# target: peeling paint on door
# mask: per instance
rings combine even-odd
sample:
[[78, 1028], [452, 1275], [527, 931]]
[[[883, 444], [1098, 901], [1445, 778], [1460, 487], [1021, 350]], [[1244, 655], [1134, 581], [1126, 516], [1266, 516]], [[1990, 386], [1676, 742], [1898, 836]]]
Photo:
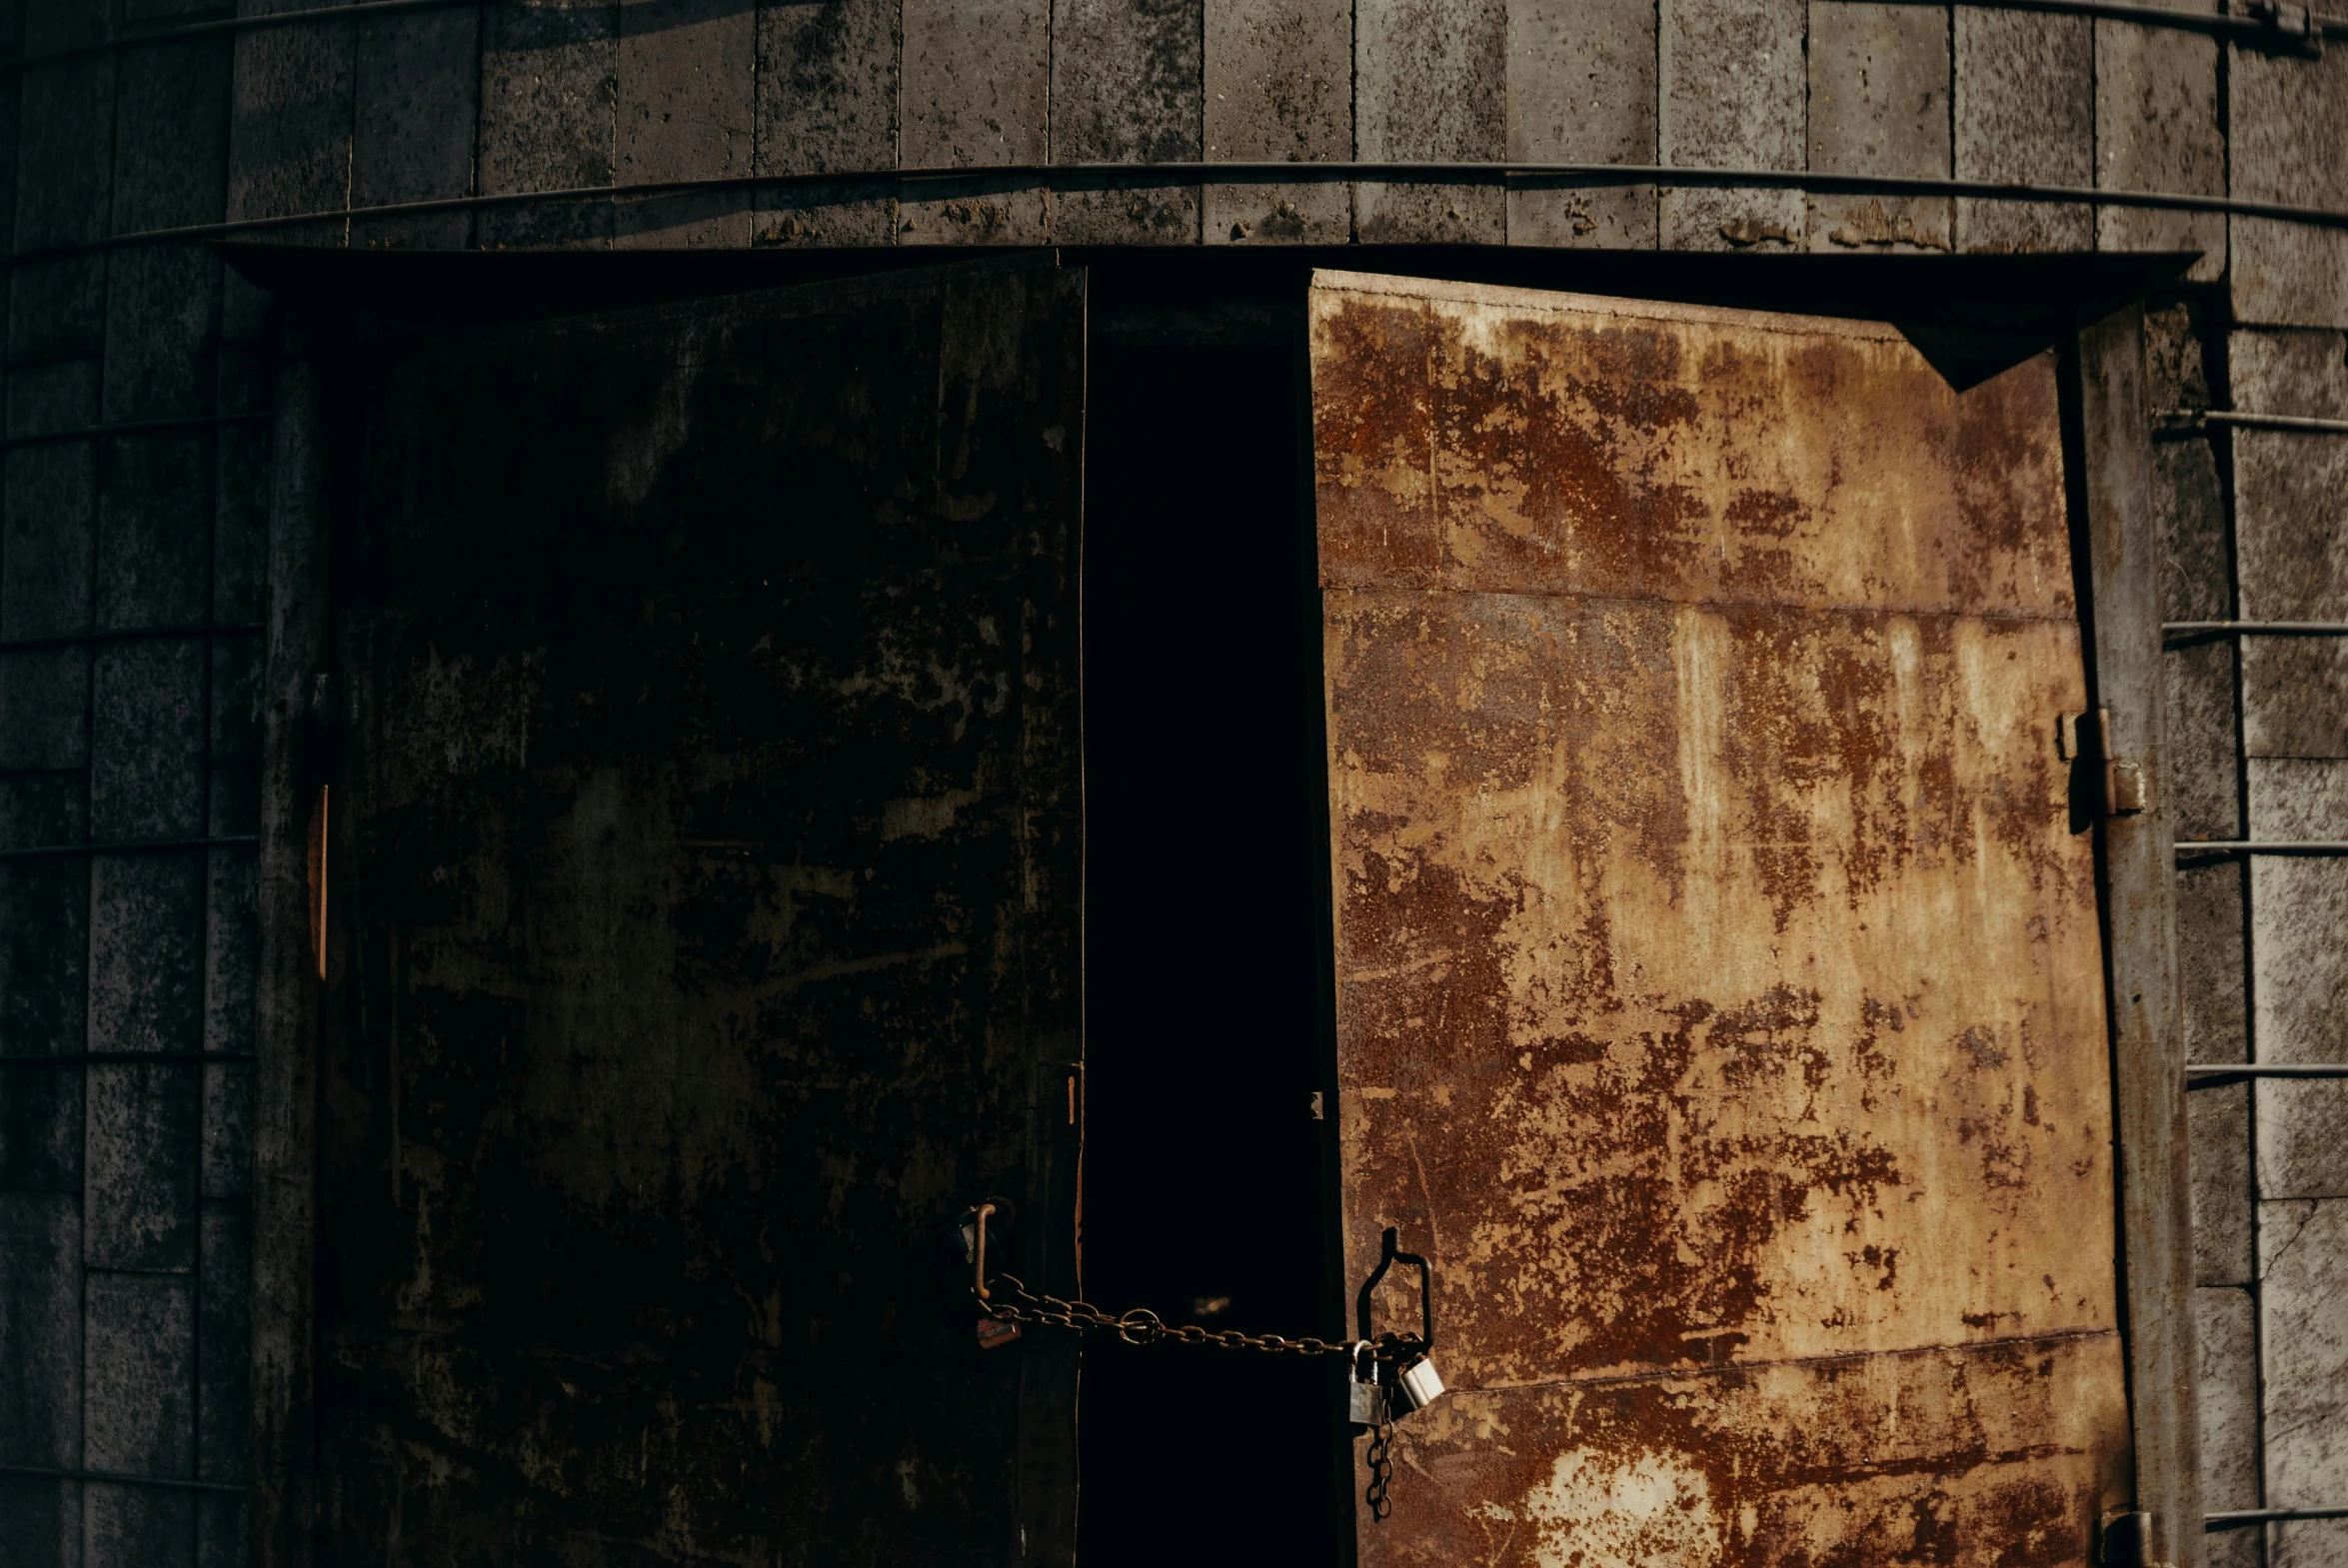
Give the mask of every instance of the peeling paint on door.
[[1348, 1273], [1366, 1275], [1386, 1224], [1436, 1259], [1439, 1362], [1455, 1394], [1401, 1426], [1394, 1517], [1359, 1529], [1364, 1563], [2081, 1563], [2126, 1478], [2124, 1391], [2116, 1323], [2107, 1053], [2091, 842], [2071, 832], [2056, 717], [2084, 706], [2051, 360], [2033, 360], [1958, 395], [1890, 328], [1323, 273], [1311, 293], [1313, 391], [1336, 909], [1341, 1167]]

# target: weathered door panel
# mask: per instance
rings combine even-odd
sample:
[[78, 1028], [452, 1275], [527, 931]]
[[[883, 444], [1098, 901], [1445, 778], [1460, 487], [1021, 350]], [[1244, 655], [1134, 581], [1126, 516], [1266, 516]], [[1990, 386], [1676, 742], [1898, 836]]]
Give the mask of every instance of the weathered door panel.
[[1072, 1290], [1080, 846], [1075, 560], [1082, 435], [1084, 275], [1044, 265], [989, 264], [471, 335], [396, 352], [347, 396], [359, 475], [337, 535], [336, 636], [351, 693], [335, 790], [322, 1280], [322, 1445], [339, 1560], [374, 1563], [989, 1563], [1070, 1558], [1074, 1499], [1074, 1346], [1054, 1336], [982, 1356], [964, 1283], [937, 1234], [959, 1204], [988, 1193], [1015, 1199], [1017, 1267]]
[[[2091, 840], [2073, 831], [2055, 721], [2084, 703], [2050, 359], [1955, 395], [1895, 332], [1871, 326], [1322, 274], [1310, 306], [1335, 896], [1343, 1219], [1349, 1272], [1367, 1274], [1385, 1224], [1435, 1257], [1438, 1361], [1454, 1395], [1402, 1425], [1394, 1517], [1359, 1527], [1364, 1562], [2087, 1562], [2099, 1511], [2126, 1491], [2126, 1421], [2115, 1303], [2108, 1067]], [[1380, 1310], [1407, 1324], [1415, 1305], [1393, 1287]]]

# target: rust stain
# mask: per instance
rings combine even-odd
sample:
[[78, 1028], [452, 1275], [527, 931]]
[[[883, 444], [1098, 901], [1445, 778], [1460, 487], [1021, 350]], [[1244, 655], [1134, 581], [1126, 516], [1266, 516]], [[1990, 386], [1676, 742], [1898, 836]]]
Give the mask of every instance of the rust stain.
[[1803, 320], [1680, 310], [1663, 315], [1536, 304], [1528, 293], [1448, 286], [1432, 293], [1401, 282], [1316, 290], [1311, 316], [1317, 488], [1323, 580], [1329, 587], [1404, 583], [1466, 591], [1631, 594], [1675, 600], [2069, 618], [2073, 612], [2050, 357], [2043, 355], [1959, 396], [1890, 329], [1840, 325], [1824, 340]]
[[1958, 396], [1898, 336], [1878, 329], [1360, 278], [1317, 285], [1311, 308], [1337, 932], [1340, 1125], [1348, 1263], [1358, 1278], [1384, 1224], [1426, 1241], [1438, 1259], [1444, 1376], [1462, 1394], [1410, 1428], [1403, 1460], [1443, 1502], [1361, 1535], [1365, 1562], [2078, 1562], [2122, 1454], [2100, 966], [2090, 846], [2072, 835], [2049, 720], [2082, 700], [2050, 364], [2042, 359]]

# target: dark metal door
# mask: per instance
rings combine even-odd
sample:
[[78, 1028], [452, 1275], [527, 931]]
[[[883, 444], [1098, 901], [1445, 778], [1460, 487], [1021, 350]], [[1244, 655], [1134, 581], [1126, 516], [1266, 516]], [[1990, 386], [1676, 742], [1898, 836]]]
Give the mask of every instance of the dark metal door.
[[[2115, 1300], [2109, 1073], [2091, 836], [2072, 829], [2057, 719], [2084, 702], [2052, 358], [2039, 357], [1958, 395], [1890, 328], [1324, 273], [1311, 292], [1311, 339], [1335, 897], [1343, 1220], [1350, 1275], [1369, 1272], [1383, 1225], [1435, 1259], [1437, 1360], [1454, 1393], [1401, 1427], [1392, 1519], [1358, 1527], [1364, 1563], [1657, 1564], [2087, 1563], [2100, 1512], [2128, 1496], [2124, 1379]], [[1381, 1308], [1408, 1327], [1417, 1305], [1396, 1287]]]
[[1075, 1346], [1053, 1337], [982, 1355], [965, 1279], [937, 1236], [960, 1202], [1000, 1193], [1018, 1206], [1008, 1265], [1073, 1293], [1080, 836], [1075, 565], [1083, 427], [1084, 274], [1022, 261], [982, 264], [393, 345], [340, 403], [358, 474], [335, 534], [336, 644], [346, 690], [332, 788], [320, 1315], [325, 1530], [336, 1561], [847, 1564], [1067, 1562], [1073, 1542]]

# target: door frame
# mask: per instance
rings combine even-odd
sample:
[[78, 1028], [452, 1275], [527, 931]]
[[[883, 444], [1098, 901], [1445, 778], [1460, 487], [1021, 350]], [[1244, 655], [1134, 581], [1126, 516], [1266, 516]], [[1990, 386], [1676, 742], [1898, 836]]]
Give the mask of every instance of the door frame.
[[2062, 352], [2066, 464], [2090, 708], [2105, 713], [2108, 755], [2140, 768], [2147, 798], [2141, 811], [2099, 814], [2096, 829], [2110, 1031], [2121, 1296], [2137, 1509], [2152, 1516], [2150, 1535], [2128, 1548], [2135, 1561], [2199, 1568], [2204, 1561], [2184, 1046], [2177, 952], [2173, 826], [2169, 805], [2159, 563], [2162, 542], [2151, 499], [2151, 412], [2145, 404], [2144, 309], [2134, 303], [2081, 326]]
[[[2155, 1516], [2139, 1561], [2202, 1568], [2183, 1035], [2177, 965], [2173, 829], [2168, 809], [2157, 521], [2153, 514], [2141, 296], [2180, 274], [2191, 257], [1762, 258], [1511, 251], [1501, 247], [1062, 250], [1064, 265], [1090, 265], [1110, 288], [1300, 295], [1314, 266], [1488, 279], [1551, 288], [1877, 317], [1904, 290], [1955, 339], [2055, 345], [2061, 358], [2066, 473], [2090, 707], [2108, 712], [2112, 752], [2142, 769], [2148, 807], [2096, 823], [2115, 1124], [2122, 1314], [2138, 1508]], [[531, 265], [577, 289], [592, 274], [632, 297], [710, 293], [770, 282], [903, 268], [949, 258], [899, 250], [703, 258], [698, 287], [695, 258], [586, 256], [372, 255], [289, 246], [225, 246], [232, 265], [279, 298], [265, 615], [252, 1222], [252, 1546], [262, 1568], [302, 1568], [316, 1559], [314, 1529], [331, 1505], [320, 1493], [314, 1410], [320, 1015], [311, 930], [309, 813], [337, 701], [329, 681], [327, 382], [352, 300], [434, 314], [463, 292], [452, 284], [494, 279], [518, 314], [538, 314]]]

